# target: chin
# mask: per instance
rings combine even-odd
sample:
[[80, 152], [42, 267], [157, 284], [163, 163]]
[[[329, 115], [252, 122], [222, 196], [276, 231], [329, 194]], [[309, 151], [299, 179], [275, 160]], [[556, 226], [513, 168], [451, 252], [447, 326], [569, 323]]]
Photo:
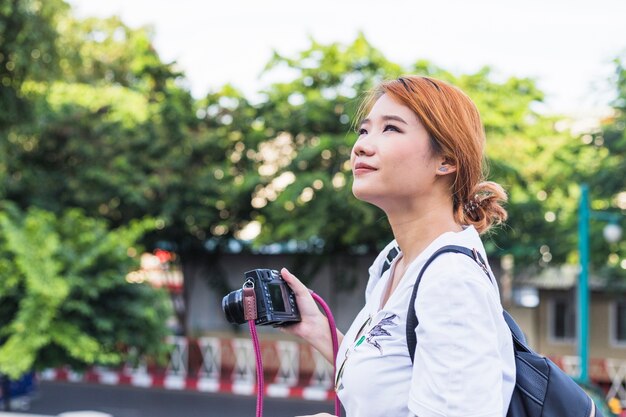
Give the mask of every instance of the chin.
[[352, 190], [353, 194], [358, 200], [366, 202], [378, 206], [377, 202], [385, 197], [379, 193], [372, 192], [372, 190], [368, 190], [363, 187], [355, 187], [353, 186]]
[[354, 184], [353, 184], [352, 188], [352, 192], [355, 197], [360, 200], [363, 200], [364, 198], [367, 194], [363, 188], [364, 187], [359, 187]]

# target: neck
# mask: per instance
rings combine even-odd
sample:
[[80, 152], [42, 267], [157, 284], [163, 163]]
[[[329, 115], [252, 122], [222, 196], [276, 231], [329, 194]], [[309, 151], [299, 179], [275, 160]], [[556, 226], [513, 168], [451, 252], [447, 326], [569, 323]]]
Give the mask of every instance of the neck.
[[452, 211], [452, 203], [450, 200], [449, 204], [437, 204], [427, 205], [420, 201], [419, 208], [404, 207], [402, 210], [389, 210], [387, 214], [394, 236], [403, 253], [403, 263], [407, 265], [414, 259], [433, 241], [442, 234], [446, 232], [458, 232], [462, 230], [462, 227], [454, 221], [454, 217]]

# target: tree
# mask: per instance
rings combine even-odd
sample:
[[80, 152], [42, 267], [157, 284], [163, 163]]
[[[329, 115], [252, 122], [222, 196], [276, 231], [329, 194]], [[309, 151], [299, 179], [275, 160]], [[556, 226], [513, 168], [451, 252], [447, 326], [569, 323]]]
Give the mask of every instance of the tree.
[[258, 107], [262, 120], [271, 127], [270, 136], [261, 145], [260, 154], [275, 149], [283, 156], [274, 160], [263, 159], [259, 169], [261, 186], [253, 196], [253, 204], [260, 209], [260, 218], [263, 222], [262, 242], [296, 239], [304, 241], [314, 238], [324, 242], [324, 251], [330, 253], [364, 245], [361, 250], [373, 250], [390, 232], [381, 220], [382, 212], [357, 202], [352, 196], [349, 187], [349, 168], [346, 163], [355, 138], [350, 125], [356, 113], [359, 97], [378, 81], [389, 76], [398, 76], [401, 72], [400, 66], [389, 61], [378, 51], [369, 44], [362, 34], [350, 45], [332, 44], [322, 45], [312, 40], [310, 47], [295, 58], [284, 57], [277, 53], [267, 66], [267, 72], [285, 66], [297, 75], [290, 81], [272, 84], [265, 93], [266, 100]]
[[[544, 255], [547, 247], [554, 262], [564, 262], [575, 249], [575, 225], [576, 197], [572, 194], [569, 176], [576, 166], [573, 162], [583, 154], [589, 157], [570, 133], [556, 129], [558, 118], [543, 116], [533, 109], [544, 99], [532, 80], [512, 77], [502, 82], [493, 81], [490, 68], [484, 68], [473, 74], [455, 75], [423, 59], [406, 68], [388, 61], [360, 35], [351, 45], [321, 45], [313, 41], [308, 49], [291, 59], [276, 53], [267, 70], [287, 67], [294, 75], [290, 81], [271, 85], [265, 93], [265, 99], [259, 106], [260, 120], [272, 128], [258, 149], [269, 148], [282, 157], [261, 160], [257, 170], [261, 174], [251, 202], [259, 211], [257, 218], [264, 226], [259, 242], [265, 243], [290, 239], [321, 241], [327, 254], [376, 251], [391, 239], [383, 213], [373, 207], [355, 200], [350, 189], [349, 154], [356, 137], [350, 129], [360, 97], [377, 81], [407, 73], [416, 73], [444, 79], [466, 91], [479, 107], [484, 121], [492, 170], [490, 178], [503, 184], [510, 194], [508, 225], [489, 236], [486, 246], [492, 255], [514, 254], [518, 263], [538, 269], [551, 262]], [[546, 214], [554, 210], [556, 221]]]
[[104, 221], [89, 218], [76, 209], [67, 211], [57, 218], [54, 214], [34, 207], [23, 213], [13, 205], [5, 205], [0, 215], [0, 318], [0, 373], [16, 378], [28, 370], [48, 368], [66, 364], [78, 369], [91, 364], [116, 364], [125, 359], [125, 352], [134, 347], [138, 353], [162, 358], [166, 350], [162, 342], [168, 333], [165, 323], [171, 312], [165, 294], [145, 284], [130, 284], [124, 278], [137, 264], [137, 254], [141, 251], [136, 242], [145, 231], [154, 226], [154, 220], [134, 221], [128, 226], [110, 230]]
[[[223, 294], [229, 290], [219, 265], [219, 255], [250, 223], [263, 225], [255, 245], [292, 240], [310, 259], [312, 253], [320, 253], [330, 263], [335, 254], [375, 252], [392, 237], [382, 211], [354, 200], [350, 190], [349, 152], [356, 137], [351, 130], [360, 98], [375, 82], [408, 72], [436, 76], [459, 86], [475, 100], [484, 119], [493, 178], [510, 191], [509, 224], [489, 237], [487, 247], [492, 255], [514, 254], [518, 264], [540, 268], [549, 264], [575, 261], [577, 180], [596, 174], [602, 150], [587, 146], [567, 130], [557, 129], [562, 119], [543, 116], [534, 107], [544, 99], [533, 80], [514, 77], [497, 82], [488, 67], [471, 74], [453, 74], [423, 59], [405, 68], [388, 60], [361, 35], [348, 45], [311, 42], [310, 47], [291, 58], [276, 52], [266, 67], [268, 72], [288, 68], [294, 77], [268, 85], [253, 102], [228, 84], [198, 100], [192, 97], [174, 63], [164, 63], [151, 45], [151, 32], [144, 28], [131, 29], [117, 18], [77, 20], [59, 10], [60, 28], [54, 32], [57, 71], [44, 78], [29, 73], [16, 84], [21, 95], [29, 100], [36, 123], [13, 123], [0, 133], [3, 184], [0, 194], [23, 209], [37, 206], [61, 215], [67, 208], [80, 207], [88, 216], [105, 218], [113, 229], [147, 215], [156, 219], [158, 226], [143, 239], [149, 247], [163, 245], [178, 251], [189, 286], [193, 276], [202, 276]], [[307, 265], [321, 265], [318, 258]], [[582, 170], [576, 161], [586, 161]]]
[[112, 227], [120, 226], [147, 215], [157, 219], [156, 229], [143, 238], [147, 246], [165, 245], [179, 253], [185, 271], [192, 276], [205, 263], [205, 242], [212, 236], [222, 245], [246, 224], [250, 207], [249, 195], [254, 184], [244, 177], [246, 159], [236, 160], [243, 134], [251, 131], [250, 124], [254, 118], [251, 107], [237, 91], [227, 87], [197, 102], [183, 85], [181, 74], [173, 69], [173, 63], [163, 63], [152, 46], [149, 31], [144, 28], [132, 29], [116, 18], [78, 20], [66, 15], [56, 42], [59, 46], [58, 64], [60, 71], [47, 79], [27, 78], [20, 83], [21, 94], [30, 99], [36, 123], [13, 122], [2, 134], [0, 144], [3, 171], [2, 197], [18, 204], [19, 208], [38, 207], [59, 214], [68, 208], [79, 207], [89, 216], [107, 219]]
[[31, 113], [30, 105], [21, 88], [25, 81], [34, 79], [38, 80], [47, 79], [50, 75], [55, 73], [56, 67], [57, 50], [56, 45], [58, 16], [67, 10], [67, 6], [62, 0], [1, 0], [0, 5], [0, 109], [0, 131], [20, 121], [28, 120]]
[[[146, 286], [132, 286], [123, 280], [134, 261], [126, 253], [144, 233], [154, 228], [154, 221], [136, 222], [141, 214], [126, 222], [126, 227], [115, 229], [115, 224], [89, 218], [74, 209], [76, 200], [93, 201], [92, 196], [75, 182], [87, 154], [92, 162], [97, 160], [98, 149], [76, 151], [77, 142], [66, 141], [69, 136], [98, 132], [95, 136], [105, 142], [121, 132], [127, 135], [135, 122], [146, 118], [148, 102], [141, 93], [102, 83], [66, 83], [64, 79], [79, 80], [70, 70], [77, 71], [68, 62], [75, 50], [62, 30], [71, 21], [66, 3], [60, 1], [15, 0], [0, 2], [0, 124], [0, 199], [13, 201], [0, 209], [0, 250], [3, 254], [0, 271], [0, 374], [16, 377], [29, 369], [68, 364], [79, 367], [94, 363], [118, 363], [125, 358], [125, 349], [135, 348], [139, 352], [163, 357], [162, 339], [169, 333], [164, 324], [169, 312], [164, 295]], [[138, 56], [133, 69], [140, 75], [150, 72], [148, 59], [141, 61]], [[107, 104], [120, 100], [120, 107], [109, 113]], [[89, 181], [98, 182], [97, 173], [92, 171]], [[159, 75], [152, 71], [153, 80]]]
[[[592, 210], [611, 212], [619, 216], [622, 229], [626, 226], [624, 219], [626, 214], [626, 188], [623, 174], [626, 170], [626, 57], [620, 56], [615, 59], [615, 74], [612, 80], [615, 86], [615, 97], [612, 102], [613, 114], [601, 122], [600, 127], [583, 136], [581, 145], [586, 151], [589, 156], [585, 162], [587, 168], [585, 175], [581, 175], [577, 181], [589, 183]], [[609, 243], [602, 239], [591, 239], [590, 243], [592, 252], [591, 261], [601, 273], [615, 281], [623, 283], [626, 276], [626, 263], [623, 255], [626, 251], [626, 243], [624, 239], [616, 243]], [[604, 223], [600, 222], [591, 222], [591, 236], [601, 236]]]

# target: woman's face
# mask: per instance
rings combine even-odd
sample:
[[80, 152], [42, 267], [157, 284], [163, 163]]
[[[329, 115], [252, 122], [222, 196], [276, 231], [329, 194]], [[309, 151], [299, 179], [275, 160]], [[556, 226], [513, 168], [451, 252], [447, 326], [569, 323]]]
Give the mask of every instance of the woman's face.
[[358, 138], [351, 153], [351, 162], [354, 179], [353, 184], [353, 193], [358, 199], [372, 203], [385, 210], [396, 205], [402, 207], [419, 201], [420, 197], [431, 192], [434, 186], [436, 177], [443, 172], [437, 170], [442, 167], [443, 158], [434, 156], [431, 149], [429, 135], [413, 111], [385, 94], [378, 99], [369, 113], [358, 128]]

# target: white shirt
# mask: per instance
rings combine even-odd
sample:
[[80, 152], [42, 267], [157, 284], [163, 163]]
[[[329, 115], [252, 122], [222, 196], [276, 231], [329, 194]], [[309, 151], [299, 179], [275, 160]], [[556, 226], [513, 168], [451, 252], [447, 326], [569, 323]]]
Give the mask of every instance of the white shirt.
[[510, 330], [504, 320], [497, 286], [472, 259], [462, 254], [444, 253], [430, 264], [423, 276], [417, 293], [415, 308], [419, 323], [416, 331], [417, 343], [414, 364], [410, 361], [406, 340], [406, 316], [414, 282], [425, 261], [440, 247], [453, 244], [477, 249], [486, 260], [484, 248], [476, 230], [471, 226], [458, 233], [448, 232], [435, 239], [408, 267], [398, 286], [391, 295], [385, 305], [380, 304], [399, 254], [390, 269], [380, 277], [380, 272], [389, 249], [397, 245], [394, 240], [380, 253], [369, 270], [369, 279], [366, 290], [366, 303], [345, 335], [337, 356], [338, 395], [349, 417], [505, 417], [515, 382], [515, 368]]

